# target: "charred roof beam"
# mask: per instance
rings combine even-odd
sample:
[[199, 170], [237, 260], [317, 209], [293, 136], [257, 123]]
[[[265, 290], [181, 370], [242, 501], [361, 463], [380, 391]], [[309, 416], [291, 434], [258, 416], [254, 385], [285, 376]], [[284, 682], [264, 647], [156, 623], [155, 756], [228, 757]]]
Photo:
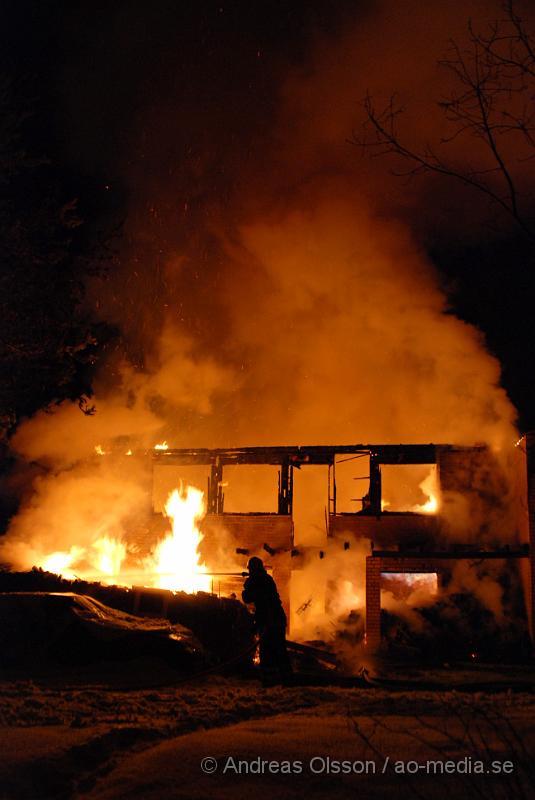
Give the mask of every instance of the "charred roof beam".
[[444, 444], [437, 445], [433, 444], [356, 444], [352, 445], [319, 445], [311, 446], [249, 447], [221, 449], [210, 449], [206, 448], [154, 450], [149, 452], [155, 462], [159, 464], [180, 465], [207, 465], [218, 464], [222, 466], [228, 465], [247, 464], [282, 465], [286, 464], [297, 467], [308, 464], [325, 465], [332, 465], [337, 455], [369, 455], [379, 464], [433, 464], [437, 462], [438, 452], [442, 449], [464, 449], [468, 451], [480, 448], [472, 447], [460, 448]]

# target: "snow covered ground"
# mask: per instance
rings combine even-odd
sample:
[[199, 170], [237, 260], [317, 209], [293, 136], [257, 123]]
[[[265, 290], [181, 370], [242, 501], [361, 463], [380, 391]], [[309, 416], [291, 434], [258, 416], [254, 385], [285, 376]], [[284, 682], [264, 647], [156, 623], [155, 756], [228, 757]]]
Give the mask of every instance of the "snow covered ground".
[[[107, 800], [129, 798], [200, 800], [204, 798], [292, 798], [363, 797], [377, 798], [396, 792], [416, 797], [449, 797], [454, 791], [463, 797], [535, 797], [535, 778], [530, 771], [535, 742], [535, 694], [503, 687], [495, 693], [417, 689], [418, 679], [410, 689], [350, 688], [300, 686], [263, 689], [255, 681], [213, 676], [165, 685], [173, 676], [157, 664], [137, 663], [138, 677], [153, 678], [153, 688], [136, 687], [132, 668], [104, 674], [79, 671], [35, 679], [6, 677], [0, 684], [0, 796], [1, 800], [80, 798]], [[440, 765], [429, 768], [426, 761], [452, 762], [454, 771], [442, 775]], [[473, 775], [474, 762], [481, 761], [488, 773]], [[412, 762], [406, 769], [417, 773], [399, 772], [401, 763]], [[495, 774], [495, 760], [502, 774]], [[461, 684], [466, 676], [456, 675]]]

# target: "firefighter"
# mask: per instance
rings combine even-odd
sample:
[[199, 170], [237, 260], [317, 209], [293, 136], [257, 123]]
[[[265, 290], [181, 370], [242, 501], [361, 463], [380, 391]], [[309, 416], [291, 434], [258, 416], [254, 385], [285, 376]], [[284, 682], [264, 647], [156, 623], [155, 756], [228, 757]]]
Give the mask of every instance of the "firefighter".
[[244, 584], [242, 595], [243, 602], [247, 604], [253, 603], [255, 607], [255, 624], [259, 639], [259, 647], [260, 667], [263, 685], [268, 686], [280, 683], [287, 683], [290, 679], [292, 671], [286, 647], [285, 635], [287, 620], [274, 580], [265, 570], [262, 560], [257, 557], [252, 557], [248, 563], [248, 571], [249, 575]]

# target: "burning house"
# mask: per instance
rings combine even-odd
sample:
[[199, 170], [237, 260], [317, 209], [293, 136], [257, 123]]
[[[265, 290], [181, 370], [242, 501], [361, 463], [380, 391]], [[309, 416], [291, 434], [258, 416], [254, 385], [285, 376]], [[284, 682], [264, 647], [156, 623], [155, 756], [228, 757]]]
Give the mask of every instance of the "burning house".
[[[146, 516], [132, 515], [121, 531], [111, 525], [109, 511], [95, 510], [88, 531], [71, 536], [68, 549], [38, 554], [26, 545], [24, 566], [36, 566], [69, 577], [77, 577], [134, 588], [134, 612], [150, 609], [164, 614], [170, 591], [203, 592], [225, 597], [240, 596], [245, 566], [249, 557], [260, 556], [275, 579], [289, 620], [289, 636], [299, 641], [330, 640], [352, 615], [359, 620], [357, 639], [372, 653], [382, 646], [382, 612], [394, 613], [411, 625], [421, 624], [419, 613], [460, 592], [470, 593], [499, 623], [514, 616], [523, 617], [533, 635], [532, 559], [530, 551], [535, 503], [532, 497], [534, 436], [528, 435], [505, 458], [488, 447], [439, 444], [373, 444], [222, 448], [173, 448], [164, 443], [149, 450], [106, 450], [98, 446], [90, 467], [112, 470], [115, 475], [142, 470]], [[511, 584], [523, 599], [523, 608], [514, 607], [503, 588]]]
[[[290, 635], [297, 639], [329, 638], [329, 629], [345, 616], [358, 611], [362, 618], [366, 647], [373, 652], [381, 645], [381, 606], [407, 611], [419, 604], [428, 606], [456, 586], [475, 593], [498, 616], [503, 613], [497, 564], [522, 585], [527, 620], [531, 626], [532, 608], [530, 542], [534, 515], [527, 488], [533, 469], [531, 462], [532, 437], [526, 436], [511, 453], [518, 485], [512, 489], [496, 456], [485, 446], [401, 444], [175, 449], [163, 444], [149, 451], [112, 455], [101, 450], [96, 457], [132, 465], [137, 461], [150, 462], [150, 490], [152, 510], [145, 525], [133, 525], [120, 541], [104, 537], [91, 542], [99, 558], [90, 565], [89, 548], [71, 547], [70, 551], [48, 554], [39, 567], [137, 587], [137, 606], [144, 591], [155, 590], [202, 591], [224, 596], [239, 596], [247, 558], [260, 555], [274, 576], [290, 622]], [[482, 595], [491, 588], [496, 603]]]
[[[159, 592], [186, 591], [239, 596], [247, 558], [259, 554], [273, 573], [289, 617], [292, 638], [325, 640], [353, 613], [369, 649], [379, 648], [387, 612], [417, 626], [417, 610], [465, 591], [497, 620], [532, 616], [532, 561], [528, 551], [533, 530], [529, 436], [513, 451], [520, 400], [529, 408], [529, 371], [518, 354], [531, 338], [514, 326], [531, 316], [522, 303], [499, 306], [512, 270], [519, 266], [518, 301], [525, 297], [525, 256], [512, 257], [509, 242], [495, 264], [493, 289], [485, 260], [496, 239], [482, 236], [482, 252], [471, 252], [483, 211], [426, 181], [410, 187], [388, 176], [379, 159], [357, 161], [347, 138], [364, 123], [360, 101], [370, 90], [389, 97], [393, 86], [426, 97], [436, 89], [435, 62], [462, 21], [440, 10], [398, 18], [387, 9], [344, 19], [338, 35], [302, 38], [306, 25], [296, 24], [294, 34], [273, 14], [286, 53], [276, 70], [266, 47], [238, 36], [240, 59], [231, 59], [218, 32], [213, 49], [189, 41], [188, 25], [177, 24], [177, 43], [161, 61], [157, 47], [126, 61], [111, 38], [105, 52], [129, 66], [128, 86], [138, 98], [124, 114], [110, 113], [104, 124], [79, 93], [78, 86], [101, 88], [93, 73], [63, 97], [60, 120], [70, 120], [88, 149], [68, 146], [93, 163], [103, 218], [125, 217], [124, 235], [108, 275], [74, 274], [74, 297], [86, 286], [83, 315], [92, 318], [102, 354], [89, 380], [96, 343], [85, 332], [77, 348], [66, 334], [55, 348], [69, 358], [63, 383], [46, 367], [50, 389], [41, 396], [41, 371], [15, 337], [9, 358], [20, 367], [20, 406], [10, 438], [10, 517], [0, 541], [0, 562], [18, 570], [36, 567], [63, 575]], [[40, 282], [22, 280], [29, 273], [15, 236], [12, 296], [20, 299], [21, 342], [26, 342], [28, 309], [44, 296], [43, 320], [54, 320], [65, 299], [40, 292]], [[403, 116], [417, 151], [445, 130], [439, 103], [420, 118], [421, 108]], [[511, 364], [519, 364], [519, 385], [502, 383], [498, 331], [509, 329]], [[455, 136], [449, 138], [460, 166], [472, 169], [473, 153]], [[193, 83], [179, 79], [186, 51], [198, 66]], [[473, 275], [476, 268], [495, 314], [479, 314], [485, 304]], [[506, 593], [514, 584], [523, 595], [522, 609]], [[400, 32], [410, 16], [402, 62]], [[103, 133], [114, 143], [109, 154], [100, 144]], [[99, 58], [106, 77], [116, 71]], [[142, 11], [135, 31], [146, 29]], [[170, 10], [169, 36], [177, 22]], [[172, 445], [152, 446], [165, 436]]]
[[[292, 635], [313, 634], [308, 619], [331, 619], [337, 612], [361, 608], [365, 617], [365, 639], [369, 649], [377, 649], [381, 640], [381, 590], [398, 585], [395, 594], [404, 601], [415, 591], [427, 594], [426, 603], [450, 580], [457, 564], [472, 565], [498, 560], [522, 579], [528, 615], [531, 620], [529, 525], [519, 512], [516, 520], [507, 513], [502, 515], [502, 539], [488, 520], [507, 504], [505, 484], [500, 487], [499, 464], [486, 447], [430, 445], [370, 445], [161, 450], [154, 451], [155, 496], [168, 471], [181, 481], [193, 468], [206, 479], [207, 512], [201, 524], [203, 560], [216, 569], [221, 557], [221, 531], [224, 531], [226, 555], [259, 556], [269, 563], [291, 622]], [[233, 581], [214, 572], [220, 591], [233, 591]], [[523, 447], [527, 438], [515, 449], [520, 472], [527, 470]], [[458, 511], [459, 503], [471, 512], [459, 530]], [[244, 486], [250, 505], [246, 511], [240, 503], [240, 487]], [[256, 485], [253, 490], [244, 477], [248, 471]], [[270, 511], [266, 490], [271, 485]], [[259, 508], [251, 507], [257, 498]]]

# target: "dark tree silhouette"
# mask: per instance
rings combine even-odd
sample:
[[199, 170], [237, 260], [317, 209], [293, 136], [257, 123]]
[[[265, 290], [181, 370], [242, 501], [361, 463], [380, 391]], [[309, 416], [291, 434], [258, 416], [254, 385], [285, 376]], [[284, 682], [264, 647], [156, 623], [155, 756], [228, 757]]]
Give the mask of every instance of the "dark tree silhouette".
[[96, 359], [102, 327], [94, 324], [82, 311], [84, 292], [83, 280], [88, 274], [104, 272], [108, 257], [105, 242], [89, 241], [77, 209], [77, 200], [64, 195], [58, 170], [43, 158], [32, 156], [25, 147], [25, 129], [31, 116], [17, 108], [9, 79], [0, 81], [0, 441], [7, 436], [21, 418], [67, 397], [78, 400], [84, 413], [93, 413], [87, 399], [90, 394], [90, 366]]
[[[448, 53], [438, 63], [453, 76], [455, 88], [450, 96], [438, 102], [445, 119], [444, 135], [436, 142], [417, 147], [400, 134], [399, 123], [404, 109], [393, 94], [385, 106], [378, 108], [371, 94], [367, 94], [364, 103], [366, 117], [361, 130], [353, 133], [351, 141], [373, 156], [394, 156], [401, 160], [402, 167], [394, 173], [411, 177], [428, 173], [435, 173], [458, 181], [482, 194], [512, 220], [530, 242], [535, 243], [535, 196], [526, 188], [523, 176], [535, 154], [535, 36], [517, 11], [514, 0], [507, 0], [503, 7], [503, 17], [489, 24], [485, 31], [477, 31], [469, 20], [467, 42], [461, 45], [451, 40]], [[468, 144], [467, 152], [474, 152], [474, 139], [477, 144], [473, 165], [454, 156], [459, 145]]]

